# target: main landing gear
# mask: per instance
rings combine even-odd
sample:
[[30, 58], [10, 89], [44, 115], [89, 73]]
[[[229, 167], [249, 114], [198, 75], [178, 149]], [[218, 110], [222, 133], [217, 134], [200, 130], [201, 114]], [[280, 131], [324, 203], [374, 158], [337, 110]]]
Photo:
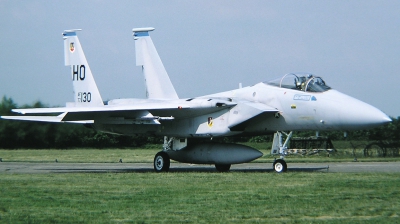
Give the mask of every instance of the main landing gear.
[[[164, 139], [163, 150], [157, 153], [154, 158], [154, 170], [157, 172], [165, 172], [169, 171], [170, 165], [170, 161], [171, 157], [176, 159], [176, 152], [182, 149], [187, 146], [187, 139], [177, 139], [173, 137], [169, 137], [165, 136]], [[222, 163], [224, 164], [215, 164], [215, 167], [217, 171], [222, 172], [227, 172], [230, 170], [231, 164], [226, 164]]]
[[166, 172], [169, 170], [170, 166], [170, 160], [169, 156], [166, 152], [162, 151], [160, 152], [158, 152], [154, 158], [154, 170], [157, 172]]
[[174, 138], [173, 137], [169, 138], [166, 135], [164, 138], [163, 151], [158, 152], [155, 156], [154, 159], [154, 170], [157, 172], [165, 172], [169, 171], [170, 165], [170, 158], [166, 151], [171, 150], [172, 150]]
[[[288, 134], [284, 132], [280, 131], [278, 131], [278, 132], [274, 134], [274, 138], [271, 151], [271, 154], [276, 155], [280, 155], [280, 158], [275, 160], [273, 164], [273, 168], [277, 173], [286, 172], [287, 170], [287, 164], [284, 159], [284, 158], [287, 154], [287, 145], [292, 135], [292, 131]], [[286, 138], [284, 142], [283, 143], [283, 138], [285, 134]]]

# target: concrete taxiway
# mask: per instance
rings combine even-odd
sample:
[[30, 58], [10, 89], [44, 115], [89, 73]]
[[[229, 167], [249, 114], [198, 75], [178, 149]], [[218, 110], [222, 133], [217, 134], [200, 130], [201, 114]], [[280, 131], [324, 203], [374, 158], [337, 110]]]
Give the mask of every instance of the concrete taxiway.
[[[30, 174], [45, 173], [118, 173], [141, 172], [153, 172], [153, 163], [42, 163], [20, 162], [0, 162], [0, 173], [4, 174], [7, 173], [11, 174], [20, 173]], [[371, 172], [391, 173], [396, 172], [400, 172], [400, 162], [344, 162], [340, 163], [288, 163], [288, 172], [333, 172], [337, 173], [344, 172], [352, 172], [356, 173]], [[214, 165], [198, 165], [178, 163], [171, 163], [170, 172], [217, 172]], [[245, 164], [232, 165], [230, 172], [274, 172], [272, 168], [272, 164], [266, 163], [247, 163]]]

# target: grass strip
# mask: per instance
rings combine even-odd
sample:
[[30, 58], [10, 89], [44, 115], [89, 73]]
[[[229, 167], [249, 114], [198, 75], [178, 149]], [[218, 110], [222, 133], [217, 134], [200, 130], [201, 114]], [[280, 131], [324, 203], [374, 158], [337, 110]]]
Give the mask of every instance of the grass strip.
[[400, 174], [396, 173], [387, 174], [377, 173], [287, 173], [283, 174], [269, 173], [232, 173], [186, 172], [182, 173], [112, 173], [102, 174], [84, 173], [62, 174], [40, 174], [36, 175], [22, 174], [0, 174], [0, 180], [0, 223], [152, 223], [156, 222], [173, 223], [225, 223], [229, 222], [246, 223], [372, 223], [398, 223], [400, 212], [400, 190]]

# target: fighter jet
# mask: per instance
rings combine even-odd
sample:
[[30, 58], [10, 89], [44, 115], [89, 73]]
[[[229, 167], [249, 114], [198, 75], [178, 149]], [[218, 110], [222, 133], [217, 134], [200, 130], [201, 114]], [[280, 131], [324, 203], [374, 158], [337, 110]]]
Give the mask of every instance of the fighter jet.
[[255, 85], [209, 95], [180, 99], [173, 86], [149, 34], [154, 28], [149, 27], [132, 29], [135, 43], [136, 65], [141, 66], [145, 80], [147, 99], [116, 99], [105, 102], [102, 99], [77, 35], [78, 29], [63, 31], [65, 64], [72, 69], [69, 74], [72, 80], [74, 102], [66, 103], [66, 107], [50, 108], [16, 109], [11, 110], [26, 116], [2, 116], [3, 119], [8, 119], [32, 121], [82, 124], [107, 133], [135, 136], [139, 135], [164, 137], [163, 149], [154, 156], [154, 171], [159, 172], [169, 171], [171, 159], [180, 162], [196, 164], [215, 164], [217, 171], [228, 171], [232, 164], [246, 163], [256, 159], [263, 155], [259, 150], [239, 144], [215, 142], [216, 138], [231, 136], [255, 136], [275, 133], [274, 141], [271, 153], [280, 157], [273, 162], [273, 169], [277, 172], [283, 172], [288, 169], [284, 158], [287, 153], [287, 144], [293, 131], [312, 130], [318, 131], [341, 130], [346, 131], [371, 128], [388, 123], [392, 120], [377, 108], [333, 89], [320, 77], [310, 74], [300, 74], [290, 73], [274, 80], [257, 83]]

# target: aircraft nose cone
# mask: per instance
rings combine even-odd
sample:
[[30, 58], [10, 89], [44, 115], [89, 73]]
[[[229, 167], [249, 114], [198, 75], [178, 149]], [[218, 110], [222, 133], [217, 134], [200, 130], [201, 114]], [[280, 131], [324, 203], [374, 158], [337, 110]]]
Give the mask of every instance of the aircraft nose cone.
[[349, 123], [353, 125], [352, 129], [358, 129], [371, 128], [378, 127], [378, 126], [386, 124], [392, 121], [387, 115], [378, 109], [366, 103], [359, 101], [353, 101], [351, 105], [347, 105], [350, 110], [349, 109], [348, 119], [347, 119]]
[[386, 124], [392, 122], [392, 119], [385, 114], [383, 115], [385, 116], [381, 117], [381, 122], [382, 124]]
[[362, 115], [360, 115], [359, 120], [362, 122], [368, 123], [371, 125], [377, 126], [382, 125], [388, 123], [392, 121], [388, 116], [378, 109], [370, 105], [367, 105], [362, 111]]

